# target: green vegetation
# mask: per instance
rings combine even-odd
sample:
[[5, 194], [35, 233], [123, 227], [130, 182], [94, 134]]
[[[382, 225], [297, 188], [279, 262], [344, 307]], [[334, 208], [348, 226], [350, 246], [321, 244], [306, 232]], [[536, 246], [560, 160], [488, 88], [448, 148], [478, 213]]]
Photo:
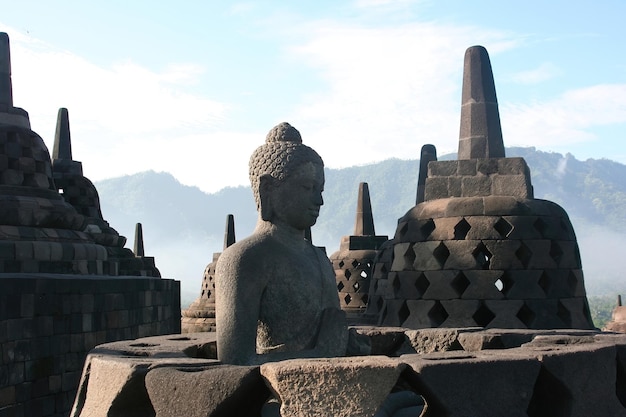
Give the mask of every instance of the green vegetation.
[[611, 318], [612, 316], [612, 312], [615, 308], [617, 304], [617, 296], [589, 296], [588, 299], [590, 310], [594, 325], [598, 328], [602, 329]]

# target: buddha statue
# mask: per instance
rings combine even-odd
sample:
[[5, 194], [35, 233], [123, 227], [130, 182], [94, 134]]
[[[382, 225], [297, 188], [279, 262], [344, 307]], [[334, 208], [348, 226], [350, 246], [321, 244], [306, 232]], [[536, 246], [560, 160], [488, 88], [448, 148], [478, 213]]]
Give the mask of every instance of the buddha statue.
[[303, 144], [299, 132], [287, 123], [281, 123], [269, 132], [265, 144], [256, 149], [250, 159], [249, 174], [258, 213], [257, 225], [251, 236], [236, 243], [224, 250], [216, 265], [216, 323], [218, 358], [224, 363], [250, 365], [286, 359], [343, 356], [346, 352], [349, 336], [344, 312], [340, 308], [334, 271], [326, 254], [305, 238], [306, 231], [315, 224], [323, 203], [324, 173], [322, 159], [314, 150]]

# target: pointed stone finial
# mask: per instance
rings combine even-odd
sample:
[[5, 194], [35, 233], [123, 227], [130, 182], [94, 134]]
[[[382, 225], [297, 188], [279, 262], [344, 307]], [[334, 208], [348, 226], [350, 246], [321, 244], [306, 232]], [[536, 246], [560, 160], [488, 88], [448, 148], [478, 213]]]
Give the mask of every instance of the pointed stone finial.
[[425, 186], [426, 180], [428, 173], [428, 163], [432, 161], [437, 161], [437, 156], [436, 147], [431, 144], [427, 144], [422, 146], [421, 151], [419, 172], [417, 190], [416, 200], [416, 204], [422, 203], [425, 199]]
[[622, 306], [622, 299], [621, 295], [618, 295], [617, 298], [617, 306], [620, 307]]
[[375, 235], [375, 231], [369, 191], [368, 184], [362, 181], [359, 185], [359, 191], [357, 203], [355, 227], [354, 232], [354, 236], [371, 236]]
[[142, 224], [140, 223], [136, 223], [135, 235], [134, 248], [134, 252], [136, 257], [143, 257], [145, 256], [144, 249], [143, 234], [142, 229]]
[[494, 81], [489, 57], [486, 49], [481, 46], [474, 46], [467, 49], [465, 55], [463, 79], [461, 118], [458, 154], [458, 160], [481, 158], [498, 158], [505, 157], [505, 153], [503, 141]]
[[3, 111], [3, 108], [9, 108], [13, 107], [11, 72], [9, 37], [7, 33], [1, 32], [0, 35], [0, 111]]
[[57, 122], [54, 143], [52, 157], [52, 159], [59, 159], [72, 160], [71, 140], [68, 110], [65, 108], [60, 108], [58, 112]]
[[231, 213], [227, 215], [226, 224], [226, 228], [224, 238], [224, 249], [228, 248], [230, 246], [235, 243], [236, 239], [235, 238], [234, 217]]

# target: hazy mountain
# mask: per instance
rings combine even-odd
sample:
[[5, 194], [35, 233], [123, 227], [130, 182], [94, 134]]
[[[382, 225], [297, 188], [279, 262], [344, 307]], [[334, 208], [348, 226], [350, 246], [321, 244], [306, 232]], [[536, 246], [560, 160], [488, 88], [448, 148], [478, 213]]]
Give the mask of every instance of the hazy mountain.
[[[251, 191], [248, 187], [226, 188], [214, 194], [207, 194], [194, 187], [184, 186], [168, 173], [150, 171], [133, 175], [96, 182], [104, 216], [115, 229], [128, 238], [128, 247], [132, 247], [135, 222], [142, 222], [146, 254], [154, 257], [163, 276], [182, 280], [183, 303], [198, 296], [204, 267], [211, 261], [213, 252], [221, 251], [226, 214], [234, 214], [237, 237], [241, 238], [250, 234], [257, 218]], [[506, 156], [523, 156], [530, 167], [535, 197], [553, 201], [567, 209], [578, 236], [588, 294], [626, 293], [626, 280], [618, 260], [622, 255], [626, 237], [626, 166], [606, 159], [580, 161], [569, 155], [542, 152], [532, 148], [508, 148]], [[377, 234], [393, 236], [397, 219], [414, 206], [419, 160], [390, 159], [379, 163], [342, 169], [326, 169], [325, 203], [318, 223], [312, 230], [315, 245], [326, 246], [328, 255], [337, 250], [341, 236], [353, 232], [358, 183], [365, 181], [369, 184]], [[439, 159], [451, 159], [456, 155], [445, 155]]]

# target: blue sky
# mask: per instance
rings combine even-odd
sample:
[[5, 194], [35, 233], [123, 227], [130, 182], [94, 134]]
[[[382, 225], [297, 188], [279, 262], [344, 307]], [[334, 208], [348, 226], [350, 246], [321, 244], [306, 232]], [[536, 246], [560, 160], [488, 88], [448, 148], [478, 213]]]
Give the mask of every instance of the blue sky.
[[69, 108], [74, 159], [82, 161], [85, 173], [93, 181], [151, 169], [170, 172], [183, 183], [211, 192], [230, 185], [247, 184], [247, 160], [254, 149], [263, 142], [266, 132], [278, 122], [288, 121], [301, 131], [304, 141], [319, 152], [329, 167], [343, 167], [391, 158], [418, 158], [422, 144], [436, 144], [439, 154], [457, 151], [463, 50], [479, 43], [489, 50], [493, 67], [506, 146], [534, 146], [544, 151], [569, 152], [579, 159], [609, 158], [626, 164], [626, 56], [624, 52], [626, 4], [622, 1], [483, 1], [373, 0], [294, 2], [264, 1], [247, 2], [203, 1], [161, 2], [149, 1], [0, 1], [0, 30], [10, 33], [14, 105], [29, 111], [33, 128], [51, 149], [58, 107]]

